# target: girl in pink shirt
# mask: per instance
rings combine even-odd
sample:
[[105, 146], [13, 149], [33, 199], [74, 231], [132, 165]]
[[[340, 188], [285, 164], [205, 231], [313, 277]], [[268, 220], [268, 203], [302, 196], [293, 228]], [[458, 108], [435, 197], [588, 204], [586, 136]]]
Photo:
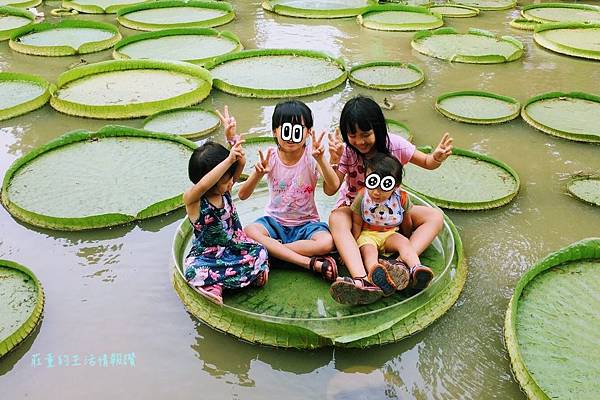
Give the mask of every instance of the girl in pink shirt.
[[[324, 136], [324, 131], [317, 139], [314, 134], [312, 112], [303, 102], [293, 100], [277, 104], [272, 117], [272, 130], [277, 142], [277, 148], [269, 148], [266, 155], [259, 151], [260, 160], [252, 173], [240, 188], [238, 194], [240, 199], [244, 200], [250, 196], [261, 179], [266, 176], [270, 194], [270, 198], [265, 210], [266, 215], [244, 229], [247, 235], [266, 247], [270, 255], [321, 274], [323, 278], [331, 282], [337, 279], [337, 266], [333, 258], [326, 255], [333, 250], [333, 240], [326, 223], [320, 221], [314, 198], [314, 192], [319, 174], [324, 178], [323, 190], [327, 195], [334, 195], [340, 185], [339, 180], [329, 161], [324, 158], [324, 147], [321, 143]], [[312, 147], [305, 146], [309, 134], [312, 138]]]
[[[330, 291], [336, 300], [345, 304], [366, 304], [377, 300], [383, 295], [382, 291], [366, 279], [366, 272], [359, 249], [351, 231], [352, 225], [352, 213], [350, 206], [358, 191], [365, 186], [365, 161], [377, 152], [392, 155], [404, 165], [409, 162], [430, 170], [438, 168], [452, 152], [452, 140], [446, 132], [435, 150], [428, 154], [419, 151], [410, 142], [396, 135], [388, 135], [385, 119], [382, 110], [374, 100], [363, 96], [357, 96], [346, 103], [340, 116], [340, 130], [343, 142], [333, 135], [329, 135], [329, 145], [331, 162], [338, 165], [336, 172], [342, 185], [339, 198], [335, 208], [330, 215], [329, 222], [335, 246], [353, 278], [338, 279], [332, 286]], [[402, 231], [412, 232], [409, 236], [410, 243], [416, 253], [421, 254], [430, 244], [440, 231], [443, 225], [443, 214], [439, 210], [429, 207], [414, 205], [411, 214], [411, 226], [402, 225]]]

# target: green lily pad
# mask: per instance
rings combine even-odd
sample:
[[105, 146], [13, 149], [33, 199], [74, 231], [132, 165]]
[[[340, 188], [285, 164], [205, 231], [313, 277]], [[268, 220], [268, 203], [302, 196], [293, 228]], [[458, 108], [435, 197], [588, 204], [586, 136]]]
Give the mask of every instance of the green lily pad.
[[530, 4], [523, 7], [520, 14], [527, 19], [542, 23], [553, 22], [591, 22], [600, 23], [600, 7], [586, 4], [556, 3], [544, 3], [540, 4]]
[[394, 90], [411, 88], [417, 86], [423, 82], [425, 78], [423, 71], [417, 66], [413, 64], [407, 64], [399, 62], [384, 61], [382, 62], [371, 62], [355, 66], [349, 72], [349, 80], [359, 85], [374, 89], [385, 90]]
[[[260, 289], [253, 288], [225, 294], [223, 307], [207, 300], [188, 285], [183, 276], [182, 269], [183, 261], [189, 250], [192, 233], [191, 225], [187, 219], [182, 222], [175, 236], [173, 251], [175, 262], [174, 287], [189, 311], [211, 327], [248, 341], [273, 346], [299, 348], [313, 348], [326, 346], [365, 347], [398, 341], [424, 328], [448, 310], [460, 293], [466, 276], [466, 267], [464, 263], [460, 238], [451, 221], [446, 218], [443, 230], [422, 256], [425, 263], [433, 268], [435, 275], [434, 281], [427, 289], [411, 297], [401, 292], [366, 306], [346, 306], [336, 303], [328, 293], [330, 283], [299, 268], [277, 268], [277, 273], [270, 274], [268, 286]], [[263, 214], [268, 191], [264, 187], [254, 193], [251, 201], [237, 202], [236, 207], [243, 224], [250, 223]], [[315, 192], [321, 215], [325, 218], [336, 199], [326, 196], [320, 187]], [[421, 198], [412, 194], [414, 204], [430, 205]]]
[[81, 13], [100, 14], [108, 13], [109, 14], [115, 14], [119, 9], [136, 4], [154, 0], [62, 0], [62, 7], [76, 10]]
[[195, 139], [211, 133], [220, 126], [220, 120], [218, 116], [215, 112], [193, 107], [162, 111], [147, 118], [144, 122], [143, 129], [148, 131], [178, 135], [191, 139]]
[[595, 297], [600, 290], [600, 238], [588, 238], [572, 244], [549, 255], [537, 263], [522, 276], [518, 282], [507, 309], [504, 328], [505, 343], [510, 357], [513, 374], [529, 399], [595, 399], [600, 391], [600, 381], [592, 378], [600, 375], [600, 360], [598, 350], [600, 339], [600, 309]]
[[281, 15], [305, 18], [337, 18], [352, 17], [361, 13], [367, 6], [377, 4], [377, 0], [267, 0], [262, 2], [262, 7], [267, 10]]
[[391, 119], [385, 119], [386, 123], [388, 134], [391, 134], [400, 136], [411, 142], [413, 141], [413, 137], [409, 129], [406, 125], [399, 121]]
[[427, 29], [434, 29], [443, 25], [443, 20], [441, 15], [430, 12], [427, 8], [394, 4], [370, 6], [364, 12], [357, 16], [358, 23], [367, 28], [371, 29], [389, 31], [415, 31]]
[[9, 45], [13, 50], [26, 54], [42, 56], [65, 56], [97, 52], [111, 47], [121, 39], [121, 35], [114, 25], [92, 21], [76, 20], [66, 20], [55, 24], [47, 23], [36, 24], [22, 30], [12, 36]]
[[[426, 197], [440, 207], [451, 209], [470, 210], [478, 210], [495, 208], [509, 203], [516, 195], [519, 189], [520, 181], [516, 172], [507, 165], [488, 156], [458, 148], [453, 148], [453, 154], [438, 168], [431, 171], [409, 164], [405, 166], [406, 175], [403, 180], [403, 185], [412, 190]], [[431, 148], [423, 148], [426, 153], [430, 152]]]
[[411, 43], [414, 49], [429, 56], [455, 62], [486, 64], [510, 62], [518, 59], [524, 54], [524, 45], [516, 39], [509, 36], [496, 37], [490, 32], [478, 29], [469, 29], [468, 33], [459, 33], [453, 28], [441, 28], [434, 31], [424, 31], [416, 33]]
[[513, 119], [519, 116], [520, 112], [520, 104], [516, 99], [487, 92], [477, 91], [462, 91], [443, 94], [438, 97], [435, 104], [436, 110], [452, 120], [468, 123], [479, 124], [491, 124], [505, 122]]
[[473, 17], [479, 15], [480, 11], [478, 8], [462, 5], [450, 3], [445, 3], [443, 4], [435, 4], [429, 7], [430, 11], [441, 15], [445, 18], [462, 18]]
[[261, 150], [265, 156], [269, 147], [275, 147], [276, 145], [275, 138], [271, 135], [265, 136], [249, 137], [245, 138], [245, 142], [243, 146], [245, 151], [246, 163], [244, 173], [247, 177], [254, 170], [254, 166], [258, 163], [259, 159], [258, 151]]
[[[342, 61], [316, 51], [292, 49], [263, 49], [259, 50], [247, 50], [219, 57], [205, 65], [210, 71], [214, 80], [214, 86], [222, 91], [242, 97], [277, 98], [308, 95], [327, 91], [344, 83], [347, 75]], [[252, 70], [252, 74], [247, 73]]]
[[565, 23], [545, 23], [536, 28], [534, 32], [534, 39], [536, 43], [545, 48], [561, 54], [596, 60], [600, 60], [600, 23], [576, 23], [569, 22]]
[[42, 78], [33, 75], [14, 73], [0, 72], [0, 121], [21, 115], [41, 107], [50, 99], [50, 84]]
[[177, 29], [168, 29], [134, 35], [122, 40], [116, 44], [113, 54], [114, 59], [153, 59], [192, 62], [200, 65], [216, 57], [238, 51], [243, 48], [238, 37], [227, 31], [222, 32], [209, 28], [181, 28]]
[[57, 83], [58, 89], [54, 92], [50, 104], [59, 111], [67, 114], [86, 117], [110, 119], [146, 116], [168, 109], [193, 105], [207, 97], [211, 89], [211, 77], [207, 70], [193, 64], [169, 62], [156, 60], [115, 60], [91, 64], [72, 69], [60, 75]]
[[43, 0], [26, 0], [22, 1], [18, 0], [0, 0], [0, 6], [9, 6], [22, 8], [26, 8], [35, 7], [41, 4]]
[[510, 22], [510, 26], [517, 29], [525, 30], [529, 30], [533, 31], [536, 27], [540, 25], [540, 23], [536, 21], [530, 20], [523, 18], [519, 18], [515, 19]]
[[515, 0], [454, 0], [454, 2], [458, 4], [477, 8], [477, 9], [485, 11], [494, 11], [510, 9], [516, 7], [517, 1]]
[[113, 226], [147, 218], [166, 213], [182, 206], [181, 195], [190, 184], [187, 174], [187, 164], [196, 144], [174, 135], [153, 133], [121, 126], [107, 126], [97, 132], [75, 131], [64, 135], [36, 149], [14, 162], [5, 175], [2, 188], [2, 203], [15, 218], [40, 227], [62, 230], [81, 230]]
[[60, 8], [55, 8], [57, 9], [52, 9], [50, 12], [51, 15], [59, 17], [67, 17], [80, 14], [78, 13], [80, 12], [74, 9]]
[[19, 30], [33, 24], [35, 17], [31, 12], [19, 8], [7, 6], [0, 6], [0, 41], [6, 40]]
[[570, 179], [567, 184], [567, 191], [576, 198], [593, 205], [600, 206], [600, 176], [594, 175], [589, 176], [575, 176]]
[[0, 310], [3, 310], [0, 314], [0, 358], [28, 337], [41, 321], [44, 304], [44, 293], [41, 284], [32, 272], [24, 266], [11, 261], [0, 259]]
[[559, 137], [582, 142], [600, 143], [600, 108], [600, 96], [577, 92], [568, 93], [558, 92], [552, 92], [533, 97], [524, 104], [521, 113], [522, 118], [532, 126], [546, 133]]
[[214, 27], [225, 24], [231, 21], [235, 18], [235, 14], [231, 5], [227, 2], [205, 1], [207, 2], [191, 0], [187, 1], [179, 0], [169, 0], [167, 1], [146, 2], [119, 9], [117, 12], [117, 20], [121, 25], [133, 29], [147, 31], [153, 31], [172, 28], [203, 28]]

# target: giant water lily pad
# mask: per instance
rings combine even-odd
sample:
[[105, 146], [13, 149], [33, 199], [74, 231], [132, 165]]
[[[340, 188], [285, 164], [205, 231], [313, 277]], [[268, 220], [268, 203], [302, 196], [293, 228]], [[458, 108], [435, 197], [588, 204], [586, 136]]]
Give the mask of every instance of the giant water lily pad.
[[577, 92], [568, 93], [552, 92], [533, 97], [524, 104], [521, 113], [524, 120], [534, 127], [546, 133], [571, 140], [585, 142], [600, 143], [600, 106], [600, 96]]
[[121, 126], [107, 126], [97, 132], [77, 131], [66, 134], [32, 151], [14, 162], [5, 175], [2, 188], [2, 203], [13, 216], [25, 222], [41, 227], [62, 230], [79, 230], [113, 226], [166, 213], [182, 206], [181, 194], [190, 184], [187, 174], [187, 164], [196, 144], [174, 135], [158, 134]]
[[443, 20], [441, 15], [430, 12], [427, 8], [394, 4], [371, 6], [357, 17], [358, 23], [367, 28], [371, 29], [389, 31], [414, 31], [428, 29], [434, 29], [443, 25]]
[[[302, 348], [313, 348], [326, 346], [363, 347], [394, 342], [423, 329], [446, 312], [456, 300], [464, 283], [466, 272], [460, 239], [452, 222], [447, 217], [442, 231], [422, 256], [423, 262], [433, 267], [435, 274], [434, 281], [427, 289], [411, 297], [403, 293], [398, 293], [372, 304], [363, 306], [346, 306], [336, 303], [329, 295], [329, 283], [300, 268], [281, 268], [274, 262], [267, 287], [259, 289], [253, 288], [225, 294], [223, 306], [219, 306], [207, 300], [187, 284], [182, 273], [183, 261], [188, 252], [192, 233], [191, 225], [187, 219], [182, 222], [176, 234], [173, 247], [175, 261], [174, 286], [180, 297], [189, 311], [211, 327], [248, 341], [272, 346]], [[236, 207], [243, 224], [247, 225], [263, 214], [268, 192], [264, 187], [254, 193], [251, 201], [238, 202]], [[317, 187], [315, 194], [321, 217], [326, 217], [335, 201], [335, 197], [329, 197], [322, 193], [322, 187]], [[412, 195], [414, 204], [429, 205], [422, 198]]]
[[33, 273], [27, 268], [12, 261], [0, 259], [0, 310], [3, 310], [0, 314], [0, 358], [28, 337], [41, 321], [44, 304], [44, 294], [42, 286]]
[[0, 6], [0, 41], [9, 39], [12, 34], [21, 29], [33, 24], [35, 17], [31, 12], [19, 8], [7, 6]]
[[407, 140], [412, 142], [413, 138], [412, 134], [411, 134], [409, 129], [406, 125], [399, 121], [391, 119], [387, 119], [385, 120], [388, 133], [389, 134], [397, 135], [402, 137]]
[[259, 156], [258, 151], [261, 150], [266, 157], [269, 146], [270, 147], [276, 148], [276, 143], [274, 137], [270, 135], [266, 136], [248, 137], [245, 138], [244, 148], [246, 157], [246, 165], [243, 173], [247, 176], [253, 171], [254, 171], [254, 167], [259, 160]]
[[454, 2], [461, 5], [464, 5], [476, 8], [480, 10], [489, 11], [506, 10], [515, 7], [517, 2], [516, 0], [455, 0]]
[[600, 23], [600, 7], [591, 5], [583, 4], [557, 3], [542, 3], [540, 4], [530, 4], [523, 7], [520, 13], [524, 18], [542, 23], [553, 22], [593, 22]]
[[210, 74], [204, 69], [193, 64], [169, 62], [156, 60], [117, 60], [97, 63], [75, 68], [60, 75], [57, 84], [58, 90], [52, 93], [51, 106], [61, 112], [73, 115], [95, 118], [113, 119], [118, 118], [131, 118], [150, 115], [168, 109], [193, 105], [207, 97], [211, 89], [212, 81]]
[[317, 51], [290, 49], [268, 49], [266, 50], [248, 50], [219, 57], [213, 61], [206, 64], [214, 79], [214, 86], [222, 91], [244, 97], [275, 98], [309, 95], [329, 90], [336, 87], [345, 82], [346, 78], [346, 72], [342, 61]]
[[43, 0], [0, 0], [0, 6], [9, 6], [22, 8], [26, 8], [35, 7], [41, 4]]
[[33, 75], [14, 73], [0, 72], [0, 120], [4, 120], [10, 118], [27, 113], [43, 106], [50, 98], [50, 84], [42, 78]]
[[435, 108], [445, 116], [451, 119], [462, 122], [478, 124], [491, 124], [505, 122], [516, 118], [520, 113], [520, 104], [516, 99], [487, 92], [475, 91], [462, 91], [443, 94], [437, 98]]
[[267, 10], [277, 14], [295, 17], [308, 18], [339, 18], [356, 16], [362, 12], [367, 6], [377, 4], [377, 0], [281, 0], [267, 0], [262, 2], [262, 7]]
[[193, 107], [189, 107], [163, 111], [149, 117], [144, 121], [143, 129], [148, 131], [166, 133], [183, 136], [190, 139], [194, 138], [198, 138], [212, 132], [220, 126], [220, 121], [219, 117], [215, 112]]
[[176, 29], [168, 29], [134, 35], [122, 40], [114, 46], [113, 58], [118, 59], [152, 59], [182, 61], [198, 64], [202, 64], [213, 58], [241, 50], [242, 46], [238, 37], [229, 32], [222, 32], [209, 28], [180, 28]]
[[397, 62], [371, 62], [353, 67], [349, 72], [349, 79], [356, 84], [374, 89], [385, 90], [394, 90], [412, 88], [422, 83], [425, 78], [423, 71], [417, 65]]
[[524, 45], [513, 37], [508, 36], [496, 37], [490, 32], [478, 29], [469, 29], [468, 33], [459, 33], [453, 28], [441, 28], [434, 31], [424, 31], [416, 33], [411, 43], [414, 49], [429, 56], [455, 62], [486, 64], [509, 62], [519, 59], [523, 54]]
[[596, 60], [600, 60], [600, 23], [568, 23], [545, 23], [536, 28], [534, 34], [534, 41], [544, 48], [563, 54], [578, 57]]
[[575, 176], [570, 179], [567, 184], [567, 191], [576, 198], [593, 205], [600, 206], [600, 175], [591, 175], [589, 176]]
[[116, 13], [120, 9], [135, 4], [154, 0], [62, 0], [62, 6], [67, 9], [73, 9], [83, 13], [98, 14], [103, 14], [105, 13], [112, 14]]
[[540, 25], [540, 23], [536, 21], [530, 20], [523, 18], [516, 18], [509, 23], [511, 27], [518, 29], [524, 30], [528, 30], [533, 31], [536, 27]]
[[121, 39], [120, 33], [114, 25], [92, 21], [76, 20], [66, 20], [55, 24], [47, 23], [36, 24], [13, 35], [8, 45], [14, 50], [26, 54], [42, 56], [64, 56], [97, 52], [111, 47]]
[[597, 300], [597, 295], [600, 291], [600, 238], [589, 238], [572, 244], [549, 255], [537, 263], [520, 278], [509, 303], [505, 318], [504, 335], [514, 376], [530, 399], [595, 399], [600, 391], [600, 381], [594, 377], [600, 376], [600, 355], [599, 351], [600, 335], [600, 304]]
[[122, 25], [132, 29], [148, 31], [152, 31], [171, 28], [188, 28], [193, 27], [198, 28], [213, 27], [225, 24], [236, 18], [231, 4], [225, 2], [209, 1], [205, 2], [192, 0], [187, 1], [179, 0], [169, 0], [167, 1], [147, 2], [120, 9], [117, 13], [117, 21]]
[[479, 14], [480, 10], [474, 7], [472, 7], [450, 3], [445, 3], [443, 4], [435, 4], [429, 7], [430, 11], [441, 15], [445, 18], [465, 18], [477, 16]]
[[[478, 210], [494, 208], [507, 204], [515, 197], [519, 189], [520, 181], [516, 171], [502, 162], [485, 155], [457, 148], [453, 148], [453, 153], [440, 167], [432, 171], [421, 168], [410, 164], [405, 166], [406, 174], [403, 180], [403, 185], [425, 196], [437, 205], [444, 208], [466, 210]], [[429, 148], [424, 148], [424, 152], [430, 152]]]

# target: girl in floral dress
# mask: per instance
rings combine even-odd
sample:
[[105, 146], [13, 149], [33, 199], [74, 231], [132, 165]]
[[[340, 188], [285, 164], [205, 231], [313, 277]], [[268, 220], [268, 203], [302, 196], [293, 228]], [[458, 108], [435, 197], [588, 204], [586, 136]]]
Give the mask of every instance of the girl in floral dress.
[[193, 226], [194, 236], [191, 249], [185, 261], [184, 274], [188, 283], [204, 296], [217, 303], [222, 304], [222, 289], [238, 289], [249, 285], [264, 286], [268, 278], [267, 251], [263, 246], [248, 238], [244, 233], [230, 194], [231, 187], [243, 170], [245, 163], [244, 153], [239, 140], [232, 147], [230, 151], [221, 145], [213, 142], [208, 142], [194, 150], [189, 162], [188, 171], [190, 179], [194, 184], [182, 195], [188, 217]]

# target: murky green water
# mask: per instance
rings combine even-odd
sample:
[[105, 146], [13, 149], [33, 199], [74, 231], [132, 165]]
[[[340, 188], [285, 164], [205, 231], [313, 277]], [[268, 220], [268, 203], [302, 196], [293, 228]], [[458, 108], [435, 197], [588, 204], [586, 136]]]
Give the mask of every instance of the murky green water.
[[[295, 47], [322, 50], [343, 58], [351, 65], [381, 59], [415, 62], [427, 73], [424, 85], [406, 91], [378, 92], [348, 84], [323, 94], [304, 98], [314, 113], [317, 132], [335, 125], [344, 102], [357, 93], [368, 94], [381, 102], [385, 96], [397, 106], [385, 116], [401, 121], [411, 129], [417, 144], [435, 144], [445, 130], [454, 136], [456, 146], [487, 153], [507, 163], [519, 172], [523, 189], [512, 203], [499, 209], [482, 212], [448, 212], [458, 227], [465, 243], [469, 274], [465, 289], [453, 309], [426, 330], [397, 344], [366, 350], [285, 351], [246, 344], [209, 329], [187, 313], [170, 284], [171, 240], [182, 212], [125, 227], [82, 233], [61, 233], [23, 226], [0, 208], [0, 256], [29, 266], [43, 283], [47, 298], [42, 327], [15, 351], [0, 360], [0, 386], [3, 399], [74, 399], [83, 396], [88, 399], [265, 399], [518, 399], [523, 397], [510, 374], [508, 358], [502, 342], [503, 316], [513, 288], [522, 272], [547, 253], [579, 239], [600, 234], [600, 210], [563, 195], [566, 175], [578, 171], [600, 171], [600, 147], [556, 139], [533, 129], [520, 119], [502, 125], [484, 127], [451, 122], [433, 109], [435, 98], [442, 93], [463, 90], [486, 90], [523, 100], [546, 91], [585, 91], [600, 94], [600, 63], [553, 54], [532, 43], [531, 33], [510, 28], [508, 22], [518, 15], [516, 10], [485, 12], [474, 18], [446, 20], [446, 24], [462, 31], [472, 26], [518, 37], [527, 45], [523, 59], [503, 65], [452, 64], [417, 53], [410, 48], [411, 33], [392, 33], [361, 29], [352, 18], [328, 21], [285, 18], [263, 12], [258, 1], [235, 1], [238, 19], [222, 28], [237, 33], [246, 48]], [[68, 117], [47, 106], [24, 116], [0, 122], [0, 175], [16, 158], [67, 131], [83, 128], [97, 130], [108, 121]], [[219, 108], [228, 103], [241, 131], [268, 131], [275, 100], [241, 99], [215, 91], [202, 105]], [[0, 70], [35, 73], [52, 81], [79, 57], [43, 58], [16, 53], [0, 42]], [[136, 366], [84, 366], [85, 356], [135, 352]], [[79, 355], [80, 366], [57, 366], [57, 355]], [[111, 49], [83, 57], [90, 62], [110, 59]], [[80, 16], [84, 19], [114, 22], [114, 16]], [[141, 128], [142, 119], [118, 122]], [[55, 357], [53, 369], [46, 366], [49, 352]], [[119, 27], [126, 37], [134, 31]], [[41, 366], [31, 365], [39, 354]]]

